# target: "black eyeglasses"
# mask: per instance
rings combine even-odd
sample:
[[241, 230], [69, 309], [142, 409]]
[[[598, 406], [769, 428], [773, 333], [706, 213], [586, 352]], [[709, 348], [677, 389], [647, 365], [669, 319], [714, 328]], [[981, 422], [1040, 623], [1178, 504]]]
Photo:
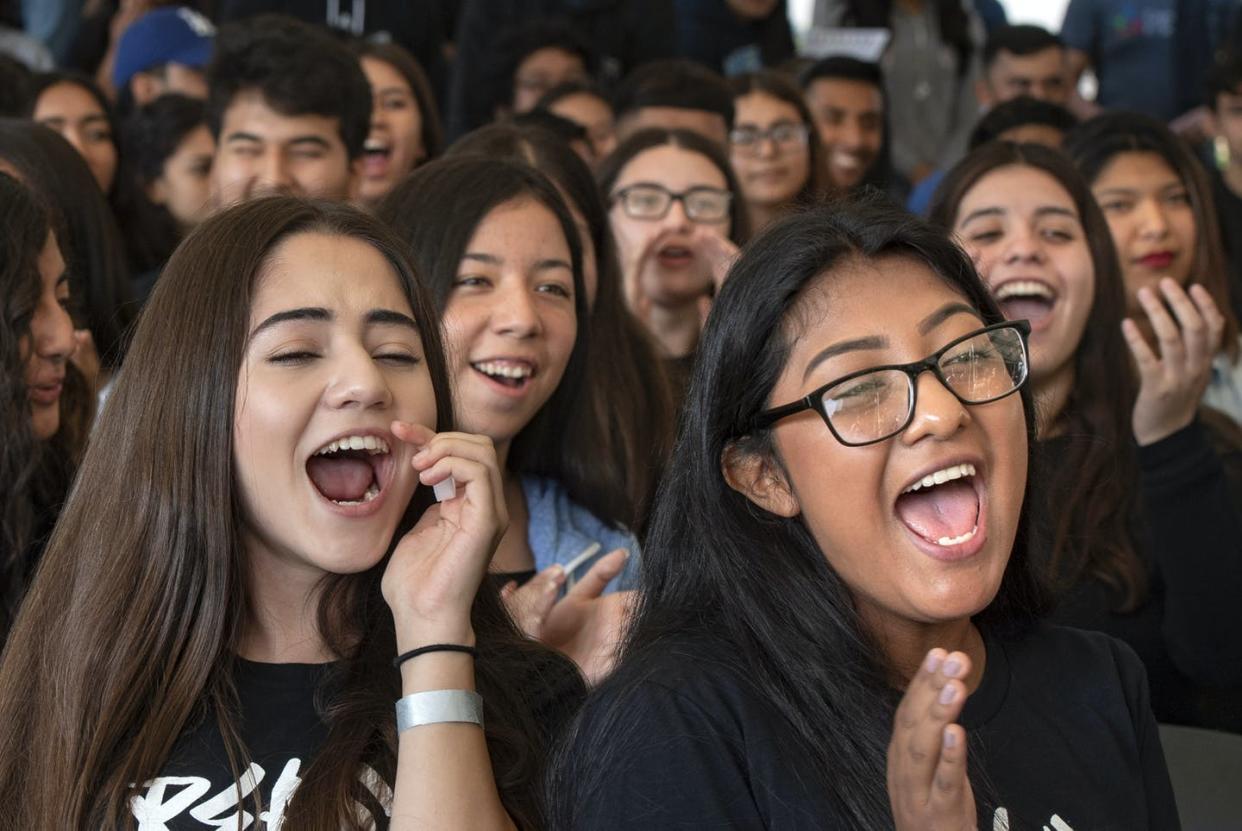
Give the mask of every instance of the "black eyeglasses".
[[618, 190], [611, 198], [612, 203], [620, 202], [626, 215], [633, 219], [650, 220], [661, 220], [667, 215], [674, 201], [681, 201], [688, 219], [701, 223], [713, 223], [727, 220], [733, 194], [725, 190], [707, 186], [692, 187], [680, 193], [676, 193], [661, 185], [653, 183], [637, 183]]
[[882, 441], [904, 431], [912, 421], [917, 399], [917, 377], [930, 370], [957, 399], [967, 405], [985, 404], [1010, 395], [1022, 386], [1028, 376], [1029, 366], [1026, 339], [1030, 331], [1029, 321], [1019, 320], [992, 325], [954, 340], [924, 360], [906, 364], [880, 366], [852, 373], [820, 387], [798, 401], [761, 412], [754, 421], [751, 429], [762, 429], [787, 416], [809, 409], [817, 411], [837, 440], [848, 446], [864, 446]]
[[729, 134], [729, 142], [736, 149], [750, 156], [758, 153], [765, 139], [770, 139], [779, 149], [786, 149], [806, 144], [809, 134], [809, 128], [803, 124], [782, 122], [765, 129], [749, 126], [734, 128]]

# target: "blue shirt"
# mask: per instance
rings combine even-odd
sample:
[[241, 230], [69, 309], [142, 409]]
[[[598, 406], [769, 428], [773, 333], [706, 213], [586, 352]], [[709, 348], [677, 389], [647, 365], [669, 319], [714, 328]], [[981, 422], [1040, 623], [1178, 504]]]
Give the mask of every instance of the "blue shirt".
[[1165, 121], [1180, 116], [1175, 75], [1175, 30], [1177, 0], [1070, 0], [1062, 27], [1061, 36], [1067, 47], [1087, 53], [1098, 80], [1097, 101], [1102, 107], [1140, 112]]
[[534, 557], [534, 565], [537, 572], [555, 564], [567, 565], [594, 544], [599, 543], [599, 550], [568, 577], [567, 586], [583, 576], [602, 557], [619, 548], [627, 549], [630, 553], [622, 572], [607, 585], [605, 593], [637, 588], [640, 552], [637, 540], [630, 532], [606, 524], [585, 508], [573, 502], [564, 488], [557, 482], [543, 477], [522, 475], [522, 485], [528, 512], [527, 540]]

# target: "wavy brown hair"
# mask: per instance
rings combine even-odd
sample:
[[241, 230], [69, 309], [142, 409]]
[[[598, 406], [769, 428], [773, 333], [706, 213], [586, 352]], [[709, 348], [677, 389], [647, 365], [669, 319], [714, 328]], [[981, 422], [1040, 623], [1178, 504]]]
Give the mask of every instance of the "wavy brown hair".
[[50, 213], [22, 182], [0, 171], [0, 281], [0, 432], [5, 438], [0, 444], [0, 645], [8, 631], [35, 566], [44, 533], [49, 530], [66, 492], [89, 425], [92, 401], [83, 378], [70, 363], [66, 367], [66, 377], [61, 399], [60, 427], [53, 437], [43, 442], [34, 436], [25, 375], [27, 360], [21, 343], [29, 342], [31, 321], [42, 290], [38, 259], [54, 227]]
[[[431, 298], [418, 286], [402, 243], [376, 220], [348, 207], [275, 196], [238, 206], [200, 225], [173, 255], [140, 320], [124, 370], [120, 373], [0, 667], [0, 793], [7, 802], [5, 827], [48, 829], [133, 827], [128, 811], [132, 785], [160, 773], [180, 735], [205, 719], [214, 719], [225, 741], [234, 775], [245, 769], [233, 679], [234, 655], [248, 610], [240, 505], [233, 460], [233, 410], [252, 297], [269, 254], [284, 240], [299, 233], [318, 232], [364, 240], [392, 264], [419, 325], [436, 399], [438, 430], [452, 427], [451, 393]], [[387, 558], [362, 574], [327, 576], [318, 604], [319, 631], [338, 660], [318, 693], [329, 737], [309, 767], [287, 813], [288, 827], [302, 829], [362, 829], [353, 806], [365, 791], [358, 777], [364, 763], [393, 783], [398, 741], [392, 704], [400, 695], [400, 681], [390, 662], [396, 650], [393, 620], [379, 590]], [[520, 637], [487, 582], [476, 596], [471, 617], [479, 645], [477, 684], [485, 698], [488, 746], [503, 804], [520, 828], [538, 827], [543, 812], [538, 792], [545, 737], [532, 712], [533, 690], [579, 682], [569, 662]], [[430, 503], [428, 488], [419, 487], [393, 538], [398, 540]]]
[[1121, 593], [1123, 609], [1132, 609], [1145, 599], [1148, 573], [1140, 558], [1133, 530], [1138, 509], [1135, 488], [1139, 470], [1133, 448], [1131, 416], [1138, 389], [1119, 327], [1126, 308], [1124, 283], [1109, 228], [1086, 182], [1063, 153], [1039, 145], [994, 142], [976, 149], [950, 171], [935, 194], [929, 218], [950, 231], [955, 227], [958, 210], [966, 195], [989, 173], [1005, 167], [1029, 167], [1051, 176], [1074, 201], [1091, 257], [1095, 285], [1091, 308], [1073, 358], [1074, 384], [1062, 412], [1045, 414], [1045, 420], [1065, 441], [1053, 459], [1036, 447], [1036, 485], [1029, 491], [1039, 518], [1033, 525], [1037, 533], [1049, 535], [1034, 550], [1047, 561], [1051, 585], [1065, 590], [1088, 574], [1101, 579]]

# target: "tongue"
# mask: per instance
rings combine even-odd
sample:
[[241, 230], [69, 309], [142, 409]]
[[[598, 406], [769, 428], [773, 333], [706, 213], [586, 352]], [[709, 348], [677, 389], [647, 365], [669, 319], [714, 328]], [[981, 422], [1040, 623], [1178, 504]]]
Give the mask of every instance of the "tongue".
[[973, 487], [966, 481], [957, 480], [903, 495], [897, 500], [896, 509], [899, 516], [908, 527], [925, 539], [936, 541], [946, 537], [954, 539], [970, 532], [977, 524], [979, 508], [977, 495]]
[[313, 456], [307, 463], [307, 472], [317, 489], [326, 497], [335, 501], [360, 501], [373, 481], [374, 472], [370, 463], [363, 458], [344, 456]]
[[999, 302], [1006, 319], [1015, 320], [1027, 319], [1033, 323], [1043, 319], [1051, 312], [1052, 304], [1046, 298], [1032, 297], [1013, 297]]

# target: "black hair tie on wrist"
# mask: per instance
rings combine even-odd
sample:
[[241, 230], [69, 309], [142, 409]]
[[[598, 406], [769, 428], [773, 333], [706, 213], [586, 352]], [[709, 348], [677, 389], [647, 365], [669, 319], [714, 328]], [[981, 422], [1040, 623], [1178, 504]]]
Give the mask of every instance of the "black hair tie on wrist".
[[397, 656], [393, 661], [394, 668], [399, 668], [404, 662], [421, 655], [436, 652], [458, 652], [468, 654], [473, 658], [477, 656], [476, 648], [469, 646], [454, 644], [431, 644], [408, 651]]

